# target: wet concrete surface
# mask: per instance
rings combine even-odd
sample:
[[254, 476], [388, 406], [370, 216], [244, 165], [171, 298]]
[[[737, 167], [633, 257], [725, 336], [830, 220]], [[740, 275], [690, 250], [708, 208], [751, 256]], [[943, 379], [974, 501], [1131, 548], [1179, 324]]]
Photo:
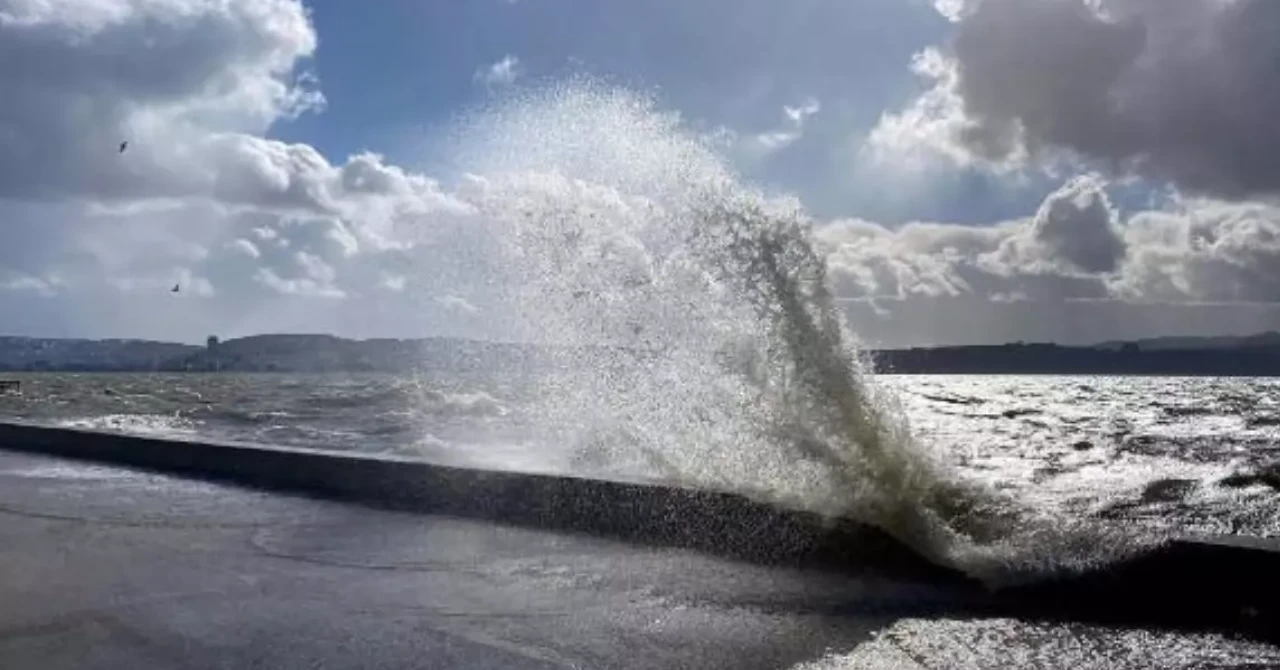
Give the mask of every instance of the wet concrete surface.
[[938, 584], [883, 574], [844, 574], [737, 562], [684, 549], [650, 548], [609, 540], [436, 515], [392, 511], [264, 492], [115, 467], [0, 451], [0, 669], [160, 668], [690, 668], [820, 668], [1081, 667], [1280, 667], [1271, 647], [1213, 636], [1160, 633], [1157, 637], [1125, 628], [1029, 622], [964, 613], [967, 594]]
[[[850, 649], [897, 617], [892, 609], [929, 590], [924, 586], [739, 564], [680, 550], [650, 550], [603, 540], [513, 528], [477, 521], [389, 511], [266, 493], [110, 467], [0, 452], [0, 668], [781, 668], [818, 656], [830, 649]], [[806, 614], [804, 603], [865, 601], [868, 613], [859, 616]]]

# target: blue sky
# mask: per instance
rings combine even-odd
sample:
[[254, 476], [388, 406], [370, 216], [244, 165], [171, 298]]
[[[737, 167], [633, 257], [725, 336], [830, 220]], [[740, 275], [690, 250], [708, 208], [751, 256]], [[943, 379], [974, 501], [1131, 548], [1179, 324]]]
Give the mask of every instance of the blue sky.
[[428, 3], [399, 0], [359, 5], [333, 0], [307, 2], [321, 45], [308, 67], [319, 76], [328, 102], [325, 112], [278, 124], [270, 134], [283, 140], [308, 142], [333, 158], [372, 148], [398, 164], [433, 166], [428, 142], [463, 110], [484, 105], [499, 91], [476, 84], [476, 72], [510, 56], [519, 60], [518, 86], [528, 87], [584, 74], [654, 95], [662, 107], [680, 112], [694, 126], [727, 127], [740, 132], [767, 132], [780, 126], [784, 108], [819, 99], [823, 109], [800, 140], [762, 164], [741, 165], [750, 177], [798, 194], [825, 214], [899, 218], [935, 218], [942, 213], [980, 221], [1024, 213], [1053, 187], [1039, 182], [1022, 193], [1005, 193], [979, 173], [955, 175], [953, 188], [939, 187], [908, 203], [880, 197], [883, 188], [840, 178], [860, 137], [872, 128], [884, 111], [905, 105], [922, 86], [904, 70], [914, 53], [945, 38], [950, 24], [926, 2], [897, 0], [774, 2], [577, 0], [561, 2], [490, 0], [461, 3]]
[[[469, 2], [298, 0], [64, 0], [0, 0], [0, 60], [18, 64], [0, 77], [0, 302], [4, 332], [33, 335], [158, 337], [191, 341], [269, 331], [329, 331], [355, 336], [451, 334], [511, 338], [493, 278], [507, 267], [513, 213], [531, 201], [556, 202], [643, 249], [659, 219], [625, 228], [638, 211], [673, 213], [671, 198], [694, 182], [726, 178], [735, 190], [790, 201], [808, 218], [834, 293], [864, 340], [891, 345], [1036, 340], [1080, 342], [1164, 334], [1210, 334], [1280, 328], [1280, 168], [1278, 38], [1259, 27], [1280, 22], [1280, 3], [1252, 0], [1161, 3], [1148, 0], [660, 0], [480, 0]], [[650, 272], [664, 252], [646, 248]]]

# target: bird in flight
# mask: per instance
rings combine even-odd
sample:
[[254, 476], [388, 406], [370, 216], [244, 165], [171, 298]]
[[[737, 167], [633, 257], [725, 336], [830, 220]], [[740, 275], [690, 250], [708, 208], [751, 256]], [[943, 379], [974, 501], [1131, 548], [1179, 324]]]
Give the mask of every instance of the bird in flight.
[[180, 292], [180, 286], [179, 284], [175, 284], [171, 290], [171, 292], [176, 293]]
[[127, 141], [122, 141], [119, 146], [119, 153], [124, 153], [128, 146], [128, 141], [126, 140]]

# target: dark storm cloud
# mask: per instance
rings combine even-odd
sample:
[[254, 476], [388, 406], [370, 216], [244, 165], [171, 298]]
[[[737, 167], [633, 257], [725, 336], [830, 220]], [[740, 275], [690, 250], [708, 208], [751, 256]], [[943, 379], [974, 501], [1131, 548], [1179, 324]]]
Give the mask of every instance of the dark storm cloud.
[[1115, 171], [1175, 182], [1182, 190], [1233, 199], [1280, 195], [1280, 137], [1275, 120], [1280, 117], [1280, 3], [1273, 0], [972, 0], [958, 13], [957, 35], [947, 55], [954, 69], [922, 73], [933, 77], [941, 90], [931, 92], [934, 102], [952, 97], [959, 104], [944, 113], [958, 116], [939, 126], [948, 130], [946, 141], [988, 161], [1043, 157], [1061, 149]]

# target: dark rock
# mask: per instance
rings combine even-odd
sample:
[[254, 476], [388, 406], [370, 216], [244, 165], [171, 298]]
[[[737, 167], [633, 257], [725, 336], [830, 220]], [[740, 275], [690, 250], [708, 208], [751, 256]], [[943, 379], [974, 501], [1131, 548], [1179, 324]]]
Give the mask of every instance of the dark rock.
[[1246, 421], [1246, 427], [1251, 428], [1274, 426], [1280, 426], [1280, 416], [1272, 415], [1259, 415], [1248, 417]]
[[1040, 414], [1041, 410], [1026, 408], [1017, 408], [1011, 409], [1002, 412], [1002, 416], [1006, 418], [1015, 418], [1023, 416]]
[[921, 394], [921, 397], [930, 400], [949, 404], [968, 405], [977, 405], [982, 404], [987, 401], [980, 398], [976, 398], [952, 395]]
[[1181, 417], [1188, 416], [1204, 416], [1214, 414], [1211, 408], [1196, 406], [1161, 406], [1164, 413], [1169, 416]]
[[1167, 502], [1173, 502], [1183, 499], [1197, 488], [1198, 482], [1194, 480], [1180, 479], [1162, 479], [1153, 482], [1144, 489], [1140, 499], [1142, 503]]
[[1083, 451], [1091, 449], [1094, 445], [1090, 441], [1086, 440], [1081, 440], [1072, 444], [1072, 448], [1077, 451]]
[[1262, 485], [1280, 491], [1280, 465], [1273, 465], [1251, 473], [1234, 473], [1218, 481], [1219, 485], [1230, 488], [1244, 488], [1257, 485]]

